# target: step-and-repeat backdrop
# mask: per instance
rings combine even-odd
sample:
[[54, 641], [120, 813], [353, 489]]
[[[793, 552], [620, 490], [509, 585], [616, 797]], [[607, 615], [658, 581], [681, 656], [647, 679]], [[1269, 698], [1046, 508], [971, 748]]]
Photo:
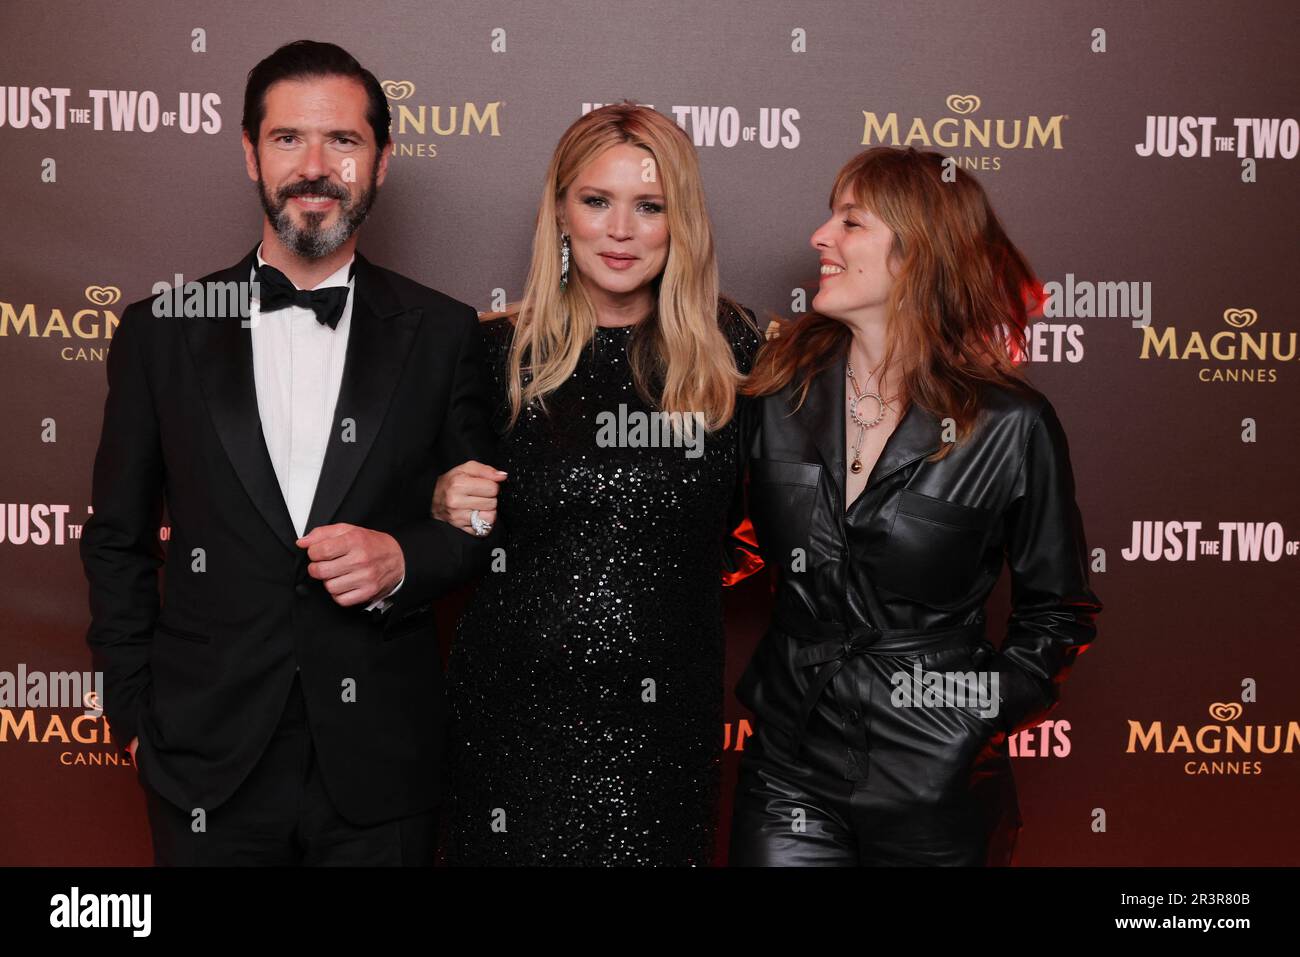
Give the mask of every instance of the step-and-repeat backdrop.
[[[1300, 510], [1294, 490], [1300, 403], [1296, 300], [1297, 11], [1290, 1], [1230, 3], [903, 2], [553, 2], [46, 3], [0, 5], [0, 696], [0, 864], [147, 864], [151, 859], [143, 796], [103, 717], [29, 700], [30, 676], [89, 671], [87, 590], [77, 553], [105, 396], [105, 360], [122, 307], [179, 273], [190, 278], [236, 262], [259, 238], [262, 213], [244, 171], [239, 124], [245, 73], [282, 42], [307, 37], [340, 43], [382, 80], [393, 110], [394, 165], [360, 243], [369, 258], [485, 310], [520, 296], [540, 182], [563, 129], [592, 106], [629, 97], [671, 116], [698, 146], [726, 290], [767, 320], [804, 311], [818, 268], [808, 238], [825, 217], [832, 176], [859, 149], [882, 143], [940, 150], [977, 176], [1053, 298], [1033, 328], [1030, 377], [1054, 402], [1068, 433], [1097, 592], [1105, 604], [1097, 643], [1079, 660], [1051, 719], [1011, 741], [1025, 822], [1020, 864], [1296, 864], [1300, 835], [1294, 819], [1300, 723]], [[763, 630], [771, 593], [760, 575], [730, 591], [725, 794], [754, 723], [729, 692]], [[1009, 608], [1005, 577], [989, 610], [995, 641]], [[444, 644], [464, 594], [444, 608]]]

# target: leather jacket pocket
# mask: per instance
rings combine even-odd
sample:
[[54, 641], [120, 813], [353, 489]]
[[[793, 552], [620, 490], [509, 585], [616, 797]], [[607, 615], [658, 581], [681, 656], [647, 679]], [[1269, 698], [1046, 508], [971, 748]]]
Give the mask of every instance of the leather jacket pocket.
[[817, 464], [757, 458], [750, 461], [749, 485], [750, 515], [764, 560], [769, 566], [779, 568], [783, 576], [790, 572], [794, 548], [803, 549], [806, 555], [810, 546], [812, 513], [817, 498], [821, 467]]
[[[992, 683], [992, 675], [998, 671], [995, 648], [986, 640], [982, 640], [977, 644], [964, 649], [964, 656], [975, 679], [976, 684], [970, 689], [968, 700], [969, 709], [974, 716], [987, 724], [995, 731], [1002, 726], [1004, 705], [1003, 698], [1006, 692], [1001, 675], [998, 676], [998, 685], [995, 692]], [[995, 694], [997, 699], [997, 714], [981, 713], [991, 708]]]
[[1043, 690], [1041, 684], [1013, 661], [991, 646], [982, 666], [998, 672], [1001, 703], [998, 719], [1000, 728], [1009, 735], [1039, 723], [1052, 708], [1054, 701]]
[[[993, 708], [994, 691], [991, 681], [991, 673], [997, 670], [986, 656], [993, 648], [986, 641], [976, 646], [962, 647], [923, 655], [919, 658], [923, 671], [942, 674], [943, 709], [962, 713], [979, 731], [978, 736], [986, 741], [999, 729], [1001, 717], [1001, 701], [996, 714], [983, 713]], [[1002, 692], [999, 679], [998, 696]]]
[[876, 566], [875, 581], [886, 590], [918, 603], [940, 608], [959, 605], [972, 589], [993, 515], [989, 509], [961, 505], [905, 489], [900, 493], [894, 520]]

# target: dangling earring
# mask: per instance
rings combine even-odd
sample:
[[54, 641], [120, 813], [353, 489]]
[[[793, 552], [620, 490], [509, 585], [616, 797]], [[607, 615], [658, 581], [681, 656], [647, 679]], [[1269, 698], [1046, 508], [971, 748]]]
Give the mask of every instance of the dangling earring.
[[570, 256], [570, 243], [568, 233], [563, 233], [561, 250], [562, 256], [560, 287], [562, 289], [566, 288], [568, 279]]

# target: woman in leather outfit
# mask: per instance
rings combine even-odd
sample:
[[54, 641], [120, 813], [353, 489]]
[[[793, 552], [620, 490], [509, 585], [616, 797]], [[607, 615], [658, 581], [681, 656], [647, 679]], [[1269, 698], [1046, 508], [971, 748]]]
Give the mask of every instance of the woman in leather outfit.
[[[978, 183], [958, 167], [954, 182], [936, 153], [880, 146], [859, 154], [840, 171], [831, 194], [831, 216], [811, 237], [823, 268], [812, 312], [761, 351], [748, 385], [760, 424], [749, 452], [749, 513], [765, 560], [777, 577], [774, 619], [736, 690], [756, 718], [756, 731], [745, 747], [735, 798], [730, 860], [737, 865], [973, 865], [1010, 863], [1021, 821], [1007, 745], [1008, 734], [1038, 724], [1059, 699], [1059, 688], [1077, 655], [1093, 640], [1100, 603], [1089, 586], [1087, 550], [1064, 431], [1049, 400], [1025, 382], [1011, 356], [1025, 353], [1026, 293], [1038, 287], [1023, 256], [1008, 239]], [[1013, 607], [1000, 651], [985, 639], [985, 602], [1000, 576], [1004, 554], [1010, 566]]]

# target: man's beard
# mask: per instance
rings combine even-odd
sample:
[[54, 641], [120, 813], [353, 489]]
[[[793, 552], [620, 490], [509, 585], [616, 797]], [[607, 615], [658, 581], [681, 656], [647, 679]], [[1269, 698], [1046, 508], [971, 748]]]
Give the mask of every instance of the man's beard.
[[[283, 244], [301, 257], [308, 259], [320, 259], [336, 251], [350, 238], [366, 218], [377, 196], [378, 165], [372, 166], [370, 186], [354, 199], [344, 187], [324, 177], [309, 181], [299, 181], [277, 190], [274, 202], [270, 197], [258, 163], [257, 189], [268, 220]], [[336, 222], [328, 228], [321, 227], [328, 212], [302, 211], [304, 226], [298, 226], [287, 209], [291, 198], [302, 195], [321, 195], [339, 200], [339, 215]]]

